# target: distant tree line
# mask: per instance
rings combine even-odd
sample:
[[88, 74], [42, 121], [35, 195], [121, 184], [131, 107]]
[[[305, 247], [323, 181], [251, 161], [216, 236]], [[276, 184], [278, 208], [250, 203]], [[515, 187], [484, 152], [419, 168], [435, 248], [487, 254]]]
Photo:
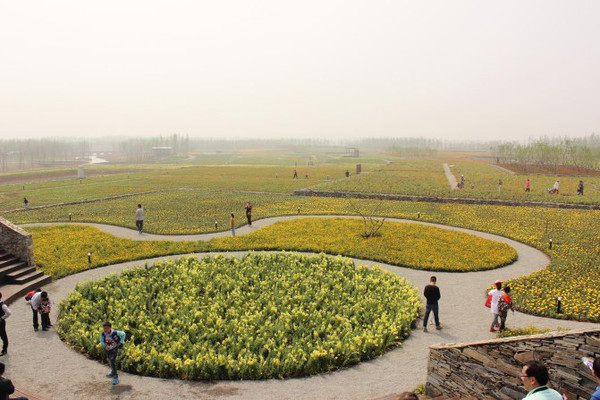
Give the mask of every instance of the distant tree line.
[[89, 142], [80, 140], [78, 141], [73, 141], [53, 139], [32, 139], [20, 140], [16, 139], [6, 140], [0, 139], [0, 171], [4, 172], [10, 170], [33, 168], [38, 166], [42, 163], [47, 162], [54, 163], [58, 162], [73, 161], [77, 158], [85, 158], [89, 156]]
[[560, 166], [571, 166], [579, 168], [592, 169], [598, 169], [600, 166], [597, 161], [600, 159], [600, 136], [595, 135], [591, 135], [583, 138], [562, 138], [554, 139], [544, 138], [532, 140], [529, 144], [523, 145], [516, 143], [502, 143], [493, 147], [491, 151], [493, 156], [498, 164], [510, 164], [525, 167], [529, 165], [534, 166], [539, 166], [548, 170], [556, 170]]

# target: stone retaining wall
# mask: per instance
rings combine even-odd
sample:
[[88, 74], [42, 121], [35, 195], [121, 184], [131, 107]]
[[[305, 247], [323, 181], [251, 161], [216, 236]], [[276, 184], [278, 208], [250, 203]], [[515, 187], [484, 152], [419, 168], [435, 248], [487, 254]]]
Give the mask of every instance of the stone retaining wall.
[[425, 202], [448, 203], [477, 204], [511, 206], [519, 206], [536, 207], [569, 209], [600, 210], [600, 205], [577, 204], [549, 202], [517, 201], [494, 199], [453, 198], [449, 198], [429, 196], [418, 196], [394, 194], [363, 193], [359, 192], [343, 192], [315, 191], [308, 189], [301, 189], [293, 192], [294, 195], [301, 196], [331, 197], [340, 198], [351, 198], [370, 199], [389, 200], [404, 201]]
[[568, 400], [589, 399], [598, 384], [594, 380], [589, 369], [581, 362], [581, 356], [600, 357], [600, 329], [594, 329], [508, 338], [465, 344], [453, 344], [430, 346], [426, 391], [428, 396], [458, 396], [462, 397], [473, 396], [479, 399], [522, 399], [526, 393], [520, 378], [522, 366], [529, 361], [536, 360], [544, 363], [550, 370], [551, 386], [567, 396]]
[[0, 217], [0, 249], [1, 249], [15, 256], [27, 261], [29, 266], [35, 266], [33, 254], [33, 243], [31, 234], [25, 231], [19, 227]]

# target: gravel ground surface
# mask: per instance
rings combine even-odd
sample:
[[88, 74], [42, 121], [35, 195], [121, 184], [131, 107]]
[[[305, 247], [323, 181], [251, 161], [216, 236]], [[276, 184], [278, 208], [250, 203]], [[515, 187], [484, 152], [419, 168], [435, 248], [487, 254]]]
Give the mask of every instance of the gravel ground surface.
[[[34, 332], [31, 321], [31, 310], [24, 301], [18, 301], [11, 306], [13, 314], [6, 323], [10, 341], [9, 354], [1, 358], [7, 365], [7, 376], [29, 389], [54, 399], [148, 399], [167, 398], [192, 399], [368, 399], [415, 388], [426, 381], [428, 347], [433, 344], [469, 342], [495, 338], [488, 330], [491, 319], [490, 310], [484, 307], [485, 288], [498, 279], [504, 280], [545, 268], [550, 261], [544, 253], [518, 242], [495, 235], [463, 229], [430, 224], [477, 235], [482, 237], [507, 243], [518, 251], [518, 260], [509, 266], [489, 271], [462, 273], [435, 272], [441, 292], [440, 315], [444, 330], [424, 333], [421, 328], [413, 330], [402, 346], [378, 358], [347, 369], [305, 378], [282, 380], [195, 382], [158, 379], [120, 373], [121, 384], [112, 388], [109, 379], [104, 377], [107, 366], [85, 357], [63, 343], [54, 330]], [[73, 290], [77, 282], [97, 278], [129, 268], [157, 261], [182, 257], [174, 256], [118, 264], [87, 271], [58, 280], [45, 287], [55, 305]], [[559, 327], [576, 329], [593, 328], [598, 324], [548, 319], [519, 313], [510, 313], [507, 326], [534, 326], [555, 329]], [[129, 229], [89, 223], [117, 236], [146, 240], [206, 240], [216, 236], [228, 235], [228, 232], [205, 235], [175, 236], [141, 235]], [[355, 260], [366, 265], [377, 264], [409, 280], [422, 290], [429, 280], [431, 272], [408, 269], [367, 261]], [[242, 227], [236, 231], [239, 235], [276, 222], [299, 217], [270, 218], [254, 222], [252, 227]], [[57, 306], [53, 309], [52, 321], [56, 320]], [[246, 252], [232, 252], [228, 254], [239, 256]], [[404, 220], [387, 219], [399, 222]]]

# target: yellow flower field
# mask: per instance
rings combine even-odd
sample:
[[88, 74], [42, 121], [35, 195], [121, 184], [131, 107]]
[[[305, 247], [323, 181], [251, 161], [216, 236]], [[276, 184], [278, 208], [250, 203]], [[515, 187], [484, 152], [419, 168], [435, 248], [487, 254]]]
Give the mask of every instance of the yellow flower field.
[[[330, 253], [383, 262], [395, 265], [420, 269], [454, 271], [484, 270], [508, 264], [516, 258], [516, 252], [510, 246], [455, 231], [420, 225], [388, 222], [383, 227], [381, 237], [366, 239], [361, 237], [361, 221], [344, 219], [324, 219], [308, 218], [281, 222], [248, 235], [215, 239], [207, 242], [134, 241], [115, 237], [96, 228], [76, 225], [51, 226], [30, 228], [34, 239], [35, 257], [40, 268], [46, 273], [57, 278], [94, 267], [132, 260], [172, 254], [213, 251], [244, 250], [287, 250]], [[88, 265], [87, 252], [92, 252], [92, 265]]]

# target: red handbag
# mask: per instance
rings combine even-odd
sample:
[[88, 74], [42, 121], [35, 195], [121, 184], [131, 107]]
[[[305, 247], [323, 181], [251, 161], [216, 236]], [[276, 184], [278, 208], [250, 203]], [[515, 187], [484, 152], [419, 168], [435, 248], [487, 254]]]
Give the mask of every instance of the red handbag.
[[492, 296], [493, 295], [488, 295], [487, 299], [486, 300], [484, 305], [486, 306], [484, 307], [491, 308]]

